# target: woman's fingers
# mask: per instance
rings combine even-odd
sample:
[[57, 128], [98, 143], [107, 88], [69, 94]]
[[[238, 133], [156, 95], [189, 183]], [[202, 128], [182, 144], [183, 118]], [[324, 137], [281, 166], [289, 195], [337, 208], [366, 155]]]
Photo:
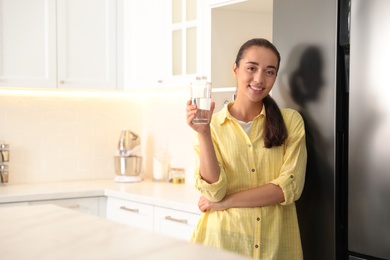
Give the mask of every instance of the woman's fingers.
[[187, 114], [186, 117], [187, 124], [190, 126], [192, 126], [192, 121], [194, 116], [196, 112], [196, 106], [194, 106], [192, 105], [192, 101], [190, 100], [188, 100], [186, 104], [187, 104], [186, 109]]

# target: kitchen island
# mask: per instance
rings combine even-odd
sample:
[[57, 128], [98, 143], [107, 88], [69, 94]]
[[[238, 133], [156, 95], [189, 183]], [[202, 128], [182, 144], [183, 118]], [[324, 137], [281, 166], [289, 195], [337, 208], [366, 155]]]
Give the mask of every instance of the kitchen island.
[[217, 250], [157, 234], [110, 221], [102, 218], [81, 213], [53, 205], [39, 205], [37, 206], [25, 206], [0, 208], [0, 243], [1, 247], [0, 258], [5, 260], [22, 259], [48, 259], [53, 260], [70, 259], [148, 259], [249, 259], [240, 255], [225, 251]]

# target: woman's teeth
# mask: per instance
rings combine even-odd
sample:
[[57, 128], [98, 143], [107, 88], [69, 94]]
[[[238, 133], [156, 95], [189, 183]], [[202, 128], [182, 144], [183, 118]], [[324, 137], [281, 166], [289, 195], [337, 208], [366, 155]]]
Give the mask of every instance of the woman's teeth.
[[258, 91], [263, 90], [264, 90], [264, 88], [256, 87], [251, 85], [247, 85], [254, 90]]

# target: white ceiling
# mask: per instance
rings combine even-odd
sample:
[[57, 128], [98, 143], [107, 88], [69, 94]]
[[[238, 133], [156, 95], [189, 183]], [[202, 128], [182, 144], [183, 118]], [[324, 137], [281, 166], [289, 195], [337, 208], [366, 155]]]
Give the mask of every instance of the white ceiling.
[[244, 11], [259, 12], [268, 13], [272, 13], [273, 11], [273, 0], [247, 0], [238, 3], [224, 6], [220, 7], [218, 7], [218, 9], [223, 10], [229, 10]]

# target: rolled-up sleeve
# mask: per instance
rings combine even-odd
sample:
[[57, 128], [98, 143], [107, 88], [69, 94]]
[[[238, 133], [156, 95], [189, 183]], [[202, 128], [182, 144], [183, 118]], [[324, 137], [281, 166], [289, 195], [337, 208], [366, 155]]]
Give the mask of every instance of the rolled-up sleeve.
[[270, 182], [281, 187], [284, 194], [285, 201], [280, 204], [283, 205], [288, 205], [299, 199], [303, 190], [305, 179], [307, 157], [304, 122], [301, 116], [298, 112], [294, 111], [284, 118], [288, 131], [288, 137], [284, 145], [285, 145], [284, 161], [279, 176]]
[[210, 201], [215, 202], [221, 201], [225, 196], [226, 194], [226, 180], [225, 171], [221, 170], [219, 178], [217, 182], [211, 184], [203, 180], [200, 174], [196, 175], [195, 185], [201, 194], [203, 196]]

